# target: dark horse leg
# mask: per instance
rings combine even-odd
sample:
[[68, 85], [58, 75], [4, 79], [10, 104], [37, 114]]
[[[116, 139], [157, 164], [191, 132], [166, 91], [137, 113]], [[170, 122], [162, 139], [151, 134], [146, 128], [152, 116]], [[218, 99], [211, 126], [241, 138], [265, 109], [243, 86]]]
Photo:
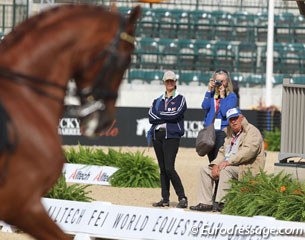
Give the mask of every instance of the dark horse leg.
[[14, 225], [25, 231], [33, 236], [37, 239], [42, 240], [65, 240], [72, 239], [65, 235], [60, 229], [52, 220], [48, 215], [42, 204], [38, 198], [36, 202], [31, 202], [31, 206], [26, 208], [26, 211], [20, 212], [21, 216], [13, 220], [12, 223]]

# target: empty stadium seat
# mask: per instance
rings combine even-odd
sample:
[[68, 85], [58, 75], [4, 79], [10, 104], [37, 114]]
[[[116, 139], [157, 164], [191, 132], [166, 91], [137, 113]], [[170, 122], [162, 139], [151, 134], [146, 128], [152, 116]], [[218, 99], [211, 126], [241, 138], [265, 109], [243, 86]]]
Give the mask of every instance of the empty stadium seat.
[[236, 70], [240, 72], [245, 72], [256, 73], [257, 55], [257, 45], [253, 43], [240, 43], [237, 47], [237, 51]]
[[297, 43], [288, 43], [290, 44], [286, 44], [282, 45], [281, 52], [281, 61], [283, 69], [280, 73], [286, 73], [295, 74], [293, 73], [303, 74], [305, 73], [304, 69], [305, 59], [305, 49], [303, 44]]
[[291, 81], [291, 83], [298, 84], [305, 84], [305, 75], [293, 75]]
[[247, 84], [251, 85], [249, 86], [260, 85], [264, 85], [266, 80], [265, 76], [262, 74], [250, 74], [247, 78], [246, 80]]
[[275, 42], [287, 42], [289, 43], [294, 42], [295, 36], [295, 32], [294, 23], [295, 23], [293, 14], [288, 12], [285, 12], [278, 15], [275, 15], [274, 20], [274, 38]]
[[214, 72], [204, 72], [200, 71], [199, 80], [199, 81], [201, 85], [206, 85], [206, 87], [209, 83], [209, 81], [212, 76]]
[[283, 84], [284, 79], [286, 78], [290, 78], [292, 77], [288, 74], [274, 74], [273, 77], [273, 82], [272, 82], [274, 86], [280, 85]]
[[147, 9], [143, 8], [142, 11], [141, 18], [138, 23], [138, 26], [136, 31], [136, 35], [140, 37], [156, 37], [158, 29], [158, 20], [155, 15], [155, 12], [151, 9]]
[[136, 52], [138, 58], [139, 58], [137, 62], [139, 63], [142, 68], [158, 68], [159, 66], [160, 55], [158, 43], [159, 42], [154, 39], [150, 38], [144, 38], [139, 41]]
[[211, 13], [207, 11], [198, 10], [194, 10], [190, 16], [190, 24], [193, 26], [192, 31], [191, 38], [195, 39], [204, 40], [212, 40], [214, 36], [213, 33], [213, 22]]
[[157, 31], [155, 37], [162, 38], [176, 38], [176, 27], [177, 29], [176, 22], [176, 16], [171, 12], [173, 11], [169, 10], [163, 8], [159, 8], [154, 10], [156, 19], [157, 19], [158, 23]]
[[188, 85], [194, 83], [200, 85], [208, 85], [209, 81], [210, 77], [211, 79], [212, 73], [210, 72], [192, 71], [181, 71], [179, 74], [179, 83], [183, 83]]
[[223, 68], [230, 72], [234, 71], [234, 65], [236, 50], [234, 46], [230, 42], [226, 42], [220, 41], [222, 42], [216, 42], [214, 45], [214, 51], [213, 69]]
[[178, 43], [179, 48], [178, 63], [179, 69], [194, 70], [195, 70], [196, 66], [195, 67], [196, 57], [196, 52], [195, 45], [193, 40], [180, 40]]
[[163, 82], [162, 79], [164, 72], [165, 71], [158, 70], [155, 70], [151, 71], [145, 71], [144, 76], [145, 82], [150, 83], [151, 83], [155, 81], [159, 83], [162, 83]]
[[255, 30], [256, 40], [258, 42], [267, 42], [268, 23], [268, 13], [266, 12], [258, 12], [256, 16], [256, 32]]
[[211, 16], [212, 14], [213, 34], [213, 39], [215, 40], [230, 41], [234, 40], [234, 34], [233, 36], [234, 30], [234, 20], [232, 14], [219, 10], [215, 10], [217, 11], [212, 11]]
[[165, 69], [171, 69], [173, 70], [178, 68], [178, 56], [179, 50], [178, 41], [174, 39], [163, 39], [161, 38], [159, 42], [160, 54], [161, 52], [160, 61], [160, 68]]
[[245, 87], [247, 84], [247, 80], [245, 74], [246, 73], [235, 72], [231, 72], [230, 75], [231, 79], [237, 81], [239, 86]]
[[234, 40], [248, 42], [254, 42], [255, 40], [255, 29], [256, 25], [255, 20], [255, 15], [244, 11], [240, 12], [236, 12], [232, 14], [232, 16], [234, 20]]
[[[276, 73], [281, 73], [284, 71], [282, 63], [282, 44], [280, 43], [274, 43], [273, 52], [273, 72]], [[267, 51], [267, 47], [265, 44], [263, 47], [262, 45], [260, 64], [260, 71], [261, 73], [265, 73], [266, 71]]]
[[300, 15], [296, 17], [294, 22], [295, 34], [295, 42], [300, 43], [305, 43], [305, 17], [301, 15]]
[[179, 77], [178, 82], [179, 80], [179, 84], [183, 84], [183, 83], [188, 85], [193, 82], [194, 83], [198, 83], [199, 85], [200, 77], [200, 72], [196, 71], [198, 72], [193, 71], [187, 72], [184, 71], [179, 73]]
[[215, 52], [214, 45], [211, 41], [199, 40], [195, 42], [195, 43], [197, 51], [196, 60], [195, 64], [196, 70], [204, 71], [204, 72], [208, 71], [212, 71], [214, 70], [213, 65], [214, 67]]
[[190, 13], [187, 11], [182, 10], [178, 9], [180, 10], [172, 10], [176, 17], [176, 24], [177, 22], [176, 31], [176, 38], [181, 39], [188, 39], [192, 38], [192, 34], [193, 26], [190, 21]]
[[147, 83], [149, 84], [154, 81], [161, 82], [162, 82], [162, 79], [164, 72], [160, 70], [154, 70], [136, 69], [130, 69], [128, 72], [128, 76], [127, 76], [129, 84], [130, 83], [134, 81], [139, 81], [143, 83]]
[[137, 69], [130, 69], [128, 72], [128, 77], [127, 75], [128, 83], [132, 83], [131, 82], [136, 80], [141, 81], [143, 82], [145, 78], [145, 73], [144, 71], [140, 69], [141, 70]]

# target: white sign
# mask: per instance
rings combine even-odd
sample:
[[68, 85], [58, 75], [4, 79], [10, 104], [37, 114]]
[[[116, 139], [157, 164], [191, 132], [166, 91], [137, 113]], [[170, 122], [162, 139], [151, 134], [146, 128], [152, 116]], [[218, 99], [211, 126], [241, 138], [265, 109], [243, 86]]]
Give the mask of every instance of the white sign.
[[61, 135], [70, 135], [79, 136], [81, 135], [80, 128], [80, 123], [78, 119], [76, 118], [61, 118], [58, 127], [58, 134]]
[[245, 240], [282, 239], [300, 239], [305, 236], [305, 223], [282, 221], [278, 221], [272, 218], [266, 217], [243, 217], [206, 213], [195, 212], [172, 208], [166, 209], [123, 206], [100, 202], [84, 203], [43, 198], [43, 203], [52, 219], [67, 233], [83, 233], [93, 237], [99, 237], [119, 239], [156, 239], [168, 240], [207, 239]]
[[111, 175], [118, 170], [118, 168], [106, 166], [85, 165], [81, 164], [70, 164], [66, 163], [63, 168], [63, 172], [66, 180], [66, 182], [75, 183], [89, 184], [104, 185], [110, 185], [109, 181], [108, 180]]

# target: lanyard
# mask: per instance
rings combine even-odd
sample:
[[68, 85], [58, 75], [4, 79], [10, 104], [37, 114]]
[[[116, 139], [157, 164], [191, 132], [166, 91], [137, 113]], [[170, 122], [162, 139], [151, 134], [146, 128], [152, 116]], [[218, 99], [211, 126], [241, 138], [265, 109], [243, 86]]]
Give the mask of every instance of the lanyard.
[[240, 135], [242, 131], [242, 129], [234, 136], [232, 136], [231, 143], [231, 149], [232, 147], [233, 146]]
[[215, 112], [218, 112], [220, 105], [220, 99], [215, 99]]
[[229, 160], [231, 155], [232, 149], [234, 145], [238, 139], [241, 133], [242, 133], [242, 129], [234, 136], [232, 136], [231, 143], [229, 146], [227, 146], [225, 154], [225, 161]]
[[165, 98], [165, 111], [166, 111], [168, 104], [170, 100], [170, 98]]

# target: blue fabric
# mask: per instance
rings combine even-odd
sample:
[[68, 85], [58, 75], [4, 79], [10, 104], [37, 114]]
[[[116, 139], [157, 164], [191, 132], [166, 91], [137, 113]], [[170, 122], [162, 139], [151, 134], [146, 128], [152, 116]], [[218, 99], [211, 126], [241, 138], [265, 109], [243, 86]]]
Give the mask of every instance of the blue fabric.
[[[229, 109], [234, 108], [237, 106], [237, 98], [236, 94], [232, 92], [226, 97], [222, 99], [220, 99], [220, 105], [216, 119], [221, 119], [221, 130], [222, 130], [229, 125], [228, 121], [226, 117], [226, 113]], [[214, 97], [215, 91], [210, 91], [212, 92], [206, 92], [204, 98], [202, 102], [202, 109], [206, 111], [206, 115], [204, 121], [204, 126], [206, 127], [212, 124], [213, 122], [214, 117], [215, 113], [215, 104]]]
[[[147, 145], [150, 146], [152, 145], [152, 128], [150, 128], [147, 133], [146, 137], [147, 141]], [[163, 97], [163, 95], [162, 95], [156, 100], [155, 109], [157, 112], [161, 101]]]
[[150, 129], [153, 139], [155, 139], [155, 131], [154, 131], [157, 126], [161, 124], [166, 123], [166, 134], [165, 138], [180, 138], [184, 133], [184, 113], [187, 108], [185, 97], [180, 94], [176, 92], [175, 96], [168, 99], [167, 107], [165, 110], [165, 99], [163, 95], [158, 105], [158, 98], [154, 100], [151, 108], [150, 108], [148, 113], [149, 117], [149, 121], [152, 125], [151, 129]]

